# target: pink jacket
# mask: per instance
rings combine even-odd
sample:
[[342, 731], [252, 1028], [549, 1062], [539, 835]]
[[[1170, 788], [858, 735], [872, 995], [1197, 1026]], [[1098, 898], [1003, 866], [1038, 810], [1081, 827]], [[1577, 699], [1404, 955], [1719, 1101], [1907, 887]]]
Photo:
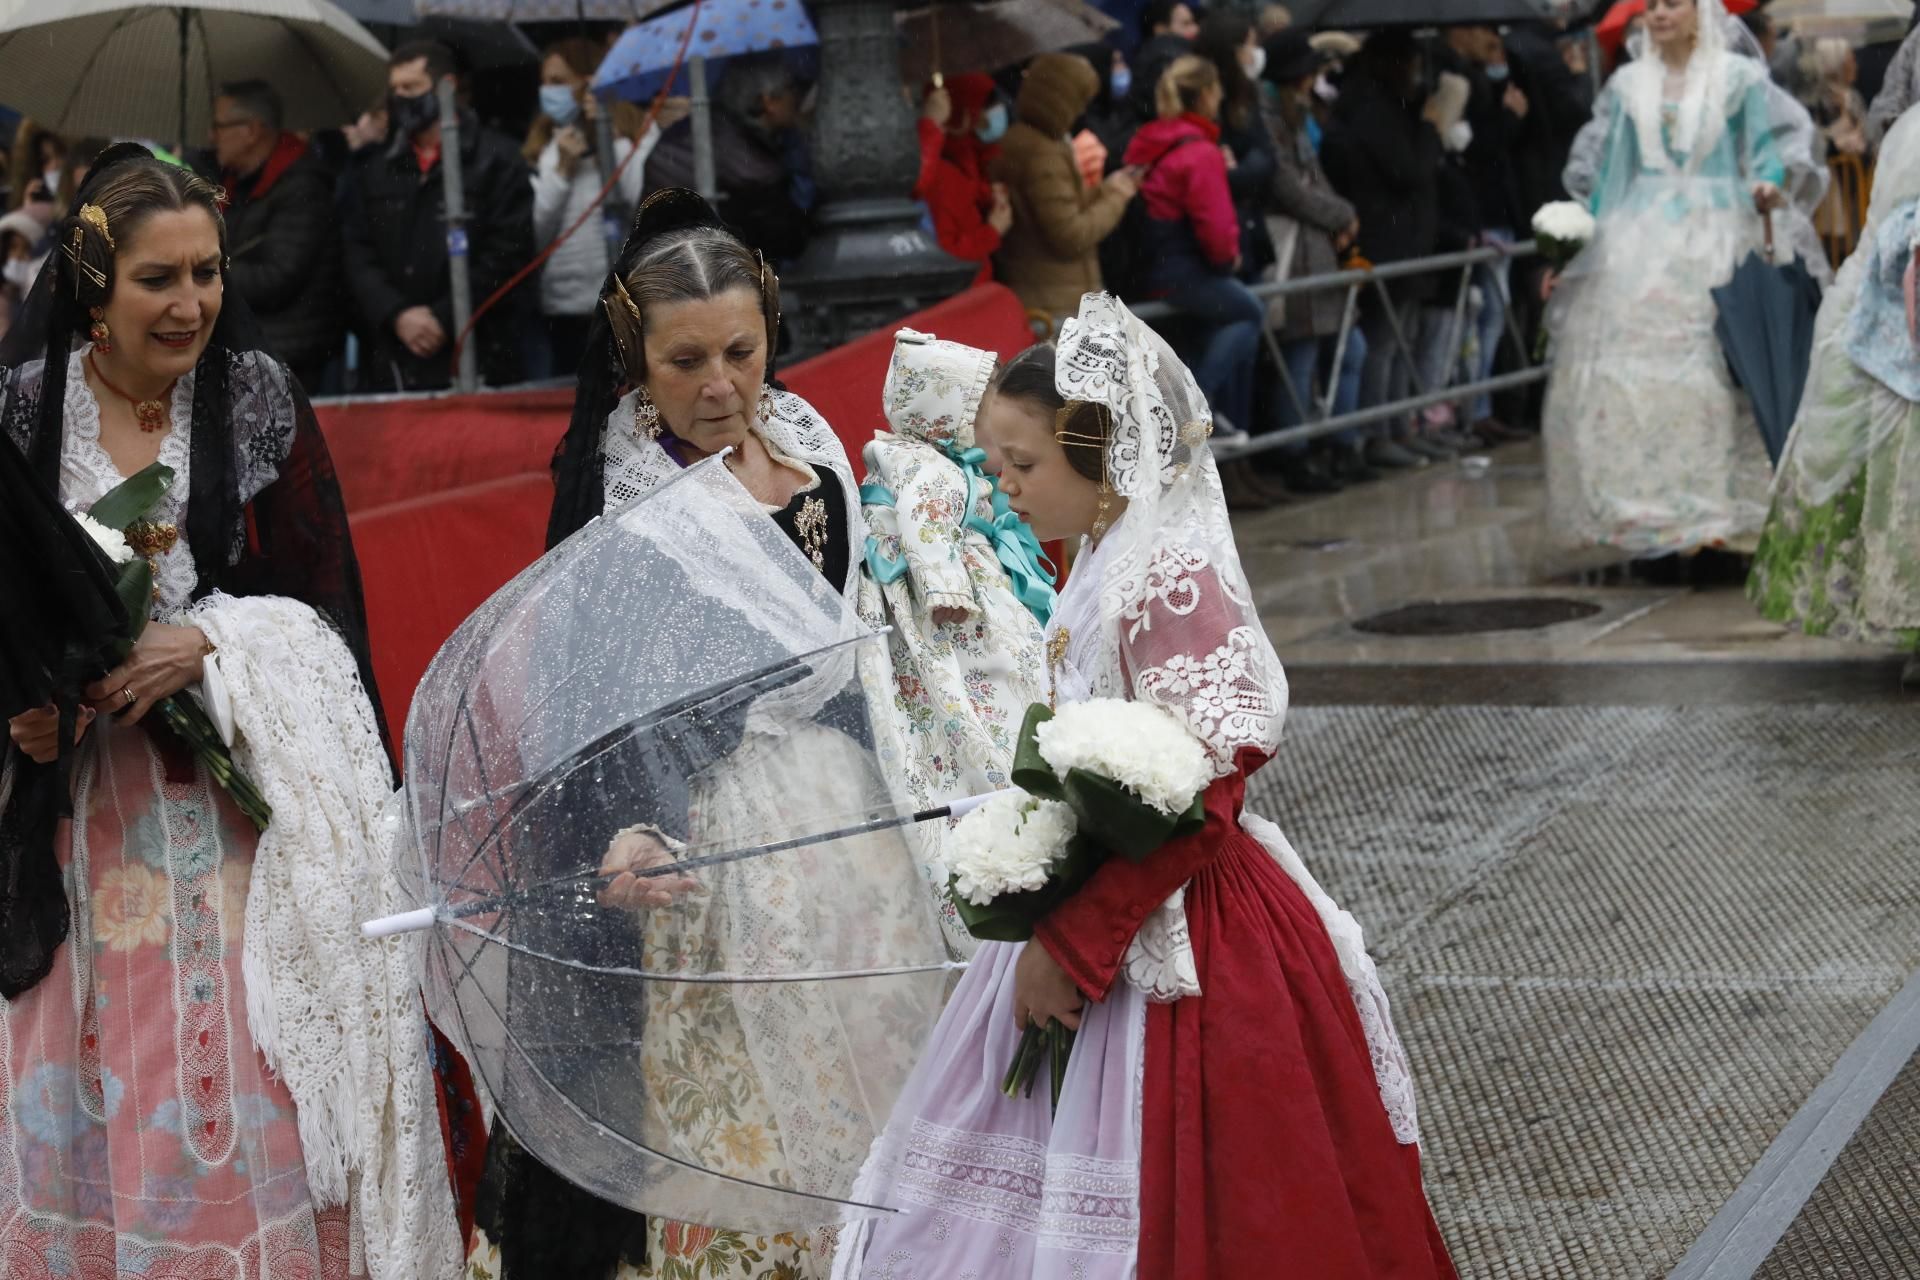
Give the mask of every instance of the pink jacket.
[[[1148, 215], [1157, 221], [1188, 220], [1202, 251], [1215, 268], [1227, 268], [1239, 254], [1239, 225], [1228, 184], [1225, 160], [1219, 146], [1217, 126], [1192, 116], [1154, 120], [1141, 127], [1130, 141], [1123, 160], [1130, 166], [1153, 167], [1140, 188]], [[1184, 138], [1194, 139], [1175, 148], [1174, 144]]]

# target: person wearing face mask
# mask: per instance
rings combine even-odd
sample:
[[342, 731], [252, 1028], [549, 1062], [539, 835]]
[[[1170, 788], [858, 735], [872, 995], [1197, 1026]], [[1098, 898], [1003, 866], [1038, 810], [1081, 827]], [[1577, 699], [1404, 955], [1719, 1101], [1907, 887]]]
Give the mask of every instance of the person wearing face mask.
[[0, 300], [0, 325], [10, 326], [12, 319], [27, 296], [48, 255], [47, 228], [27, 212], [17, 210], [0, 218]]
[[[544, 249], [581, 219], [608, 181], [599, 166], [595, 134], [600, 104], [588, 89], [603, 52], [591, 41], [576, 36], [555, 42], [544, 53], [538, 112], [521, 152], [533, 173], [533, 227], [536, 249]], [[589, 219], [553, 250], [541, 270], [540, 301], [550, 355], [549, 373], [566, 376], [576, 371], [602, 280], [611, 265], [607, 238], [597, 220]], [[612, 199], [620, 209], [636, 210], [644, 188], [645, 166], [664, 128], [686, 112], [684, 102], [663, 106], [661, 119], [649, 124], [634, 106], [621, 101], [613, 106], [614, 159], [621, 175]]]
[[982, 265], [976, 283], [992, 279], [990, 260], [1013, 223], [1012, 209], [1004, 189], [986, 179], [987, 166], [998, 156], [1009, 122], [1007, 105], [999, 100], [991, 77], [975, 72], [945, 77], [944, 86], [929, 86], [917, 124], [921, 162], [913, 196], [926, 206], [938, 244], [951, 256]]
[[74, 179], [66, 163], [67, 145], [61, 137], [28, 118], [22, 118], [16, 131], [10, 164], [9, 209], [38, 205], [33, 211], [45, 222], [52, 223], [55, 207], [64, 209], [72, 198]]
[[[439, 43], [417, 42], [396, 48], [389, 62], [388, 143], [361, 153], [349, 178], [343, 235], [345, 272], [363, 331], [359, 388], [364, 391], [440, 390], [451, 384], [453, 346], [458, 334], [453, 320], [437, 84], [455, 71], [452, 53]], [[532, 190], [528, 166], [510, 140], [484, 127], [462, 108], [459, 137], [468, 221], [468, 268], [476, 308], [533, 257]], [[474, 332], [481, 380], [495, 386], [517, 382], [522, 375], [512, 310], [502, 304], [482, 316]]]

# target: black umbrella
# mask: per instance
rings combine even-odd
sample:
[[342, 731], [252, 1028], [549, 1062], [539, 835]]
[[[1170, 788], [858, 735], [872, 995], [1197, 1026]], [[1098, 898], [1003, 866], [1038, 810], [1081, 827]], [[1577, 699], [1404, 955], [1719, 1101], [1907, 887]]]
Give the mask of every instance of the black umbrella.
[[1799, 405], [1809, 371], [1814, 327], [1822, 290], [1797, 255], [1789, 265], [1776, 265], [1771, 221], [1769, 217], [1765, 253], [1749, 253], [1726, 284], [1711, 291], [1718, 311], [1715, 329], [1736, 383], [1747, 391], [1772, 463], [1778, 464]]
[[1554, 0], [1304, 0], [1289, 6], [1295, 23], [1303, 27], [1328, 30], [1350, 30], [1387, 27], [1416, 27], [1533, 22], [1552, 17], [1566, 8]]

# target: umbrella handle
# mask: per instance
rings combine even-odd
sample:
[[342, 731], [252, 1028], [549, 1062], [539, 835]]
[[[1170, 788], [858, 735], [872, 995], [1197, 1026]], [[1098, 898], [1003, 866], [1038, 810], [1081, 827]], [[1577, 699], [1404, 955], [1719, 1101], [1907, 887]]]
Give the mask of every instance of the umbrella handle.
[[377, 940], [404, 933], [421, 931], [432, 927], [435, 920], [435, 910], [429, 907], [396, 914], [363, 922], [360, 929], [365, 940]]
[[1776, 245], [1773, 212], [1770, 208], [1763, 216], [1764, 232], [1764, 255], [1769, 264], [1776, 262]]

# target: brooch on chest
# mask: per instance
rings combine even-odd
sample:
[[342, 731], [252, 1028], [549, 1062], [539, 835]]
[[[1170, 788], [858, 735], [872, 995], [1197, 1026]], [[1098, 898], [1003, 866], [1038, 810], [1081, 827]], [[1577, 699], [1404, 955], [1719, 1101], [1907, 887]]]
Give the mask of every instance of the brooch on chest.
[[804, 550], [817, 570], [825, 571], [824, 552], [828, 531], [828, 514], [826, 505], [821, 499], [810, 497], [804, 500], [795, 521], [795, 528]]

